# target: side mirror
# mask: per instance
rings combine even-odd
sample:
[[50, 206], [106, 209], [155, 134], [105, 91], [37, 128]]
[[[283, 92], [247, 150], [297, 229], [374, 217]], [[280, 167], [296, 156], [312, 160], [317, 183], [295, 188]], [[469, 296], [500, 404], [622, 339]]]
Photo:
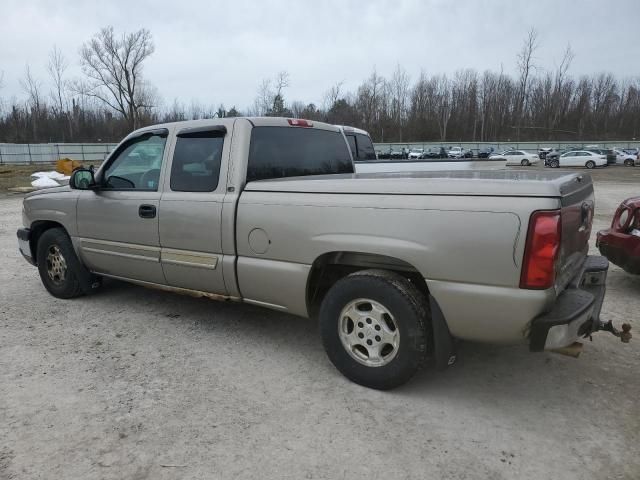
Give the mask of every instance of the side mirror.
[[71, 189], [86, 190], [92, 189], [95, 185], [95, 181], [93, 169], [79, 168], [73, 171], [69, 181], [69, 185]]

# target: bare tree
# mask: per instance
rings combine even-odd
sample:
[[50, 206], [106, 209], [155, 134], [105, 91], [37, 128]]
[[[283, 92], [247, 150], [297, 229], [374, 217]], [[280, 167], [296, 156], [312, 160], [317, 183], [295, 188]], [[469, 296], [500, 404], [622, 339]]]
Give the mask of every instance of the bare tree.
[[520, 133], [520, 126], [525, 108], [529, 88], [529, 84], [532, 73], [535, 68], [534, 59], [534, 54], [539, 46], [537, 39], [538, 35], [536, 29], [532, 27], [528, 32], [520, 51], [517, 56], [517, 66], [519, 74], [519, 86], [518, 97], [515, 112], [515, 118], [518, 138]]
[[273, 99], [274, 95], [271, 85], [271, 79], [264, 79], [258, 88], [257, 96], [254, 101], [254, 105], [251, 113], [252, 115], [261, 116], [266, 115], [268, 111], [273, 103]]
[[20, 83], [21, 87], [27, 96], [28, 98], [28, 103], [31, 109], [38, 111], [40, 110], [41, 102], [40, 90], [41, 88], [41, 82], [34, 77], [31, 72], [29, 65], [26, 65], [25, 70], [24, 77], [20, 79]]
[[[0, 91], [4, 86], [4, 71], [0, 71]], [[2, 97], [0, 97], [0, 115], [3, 111], [4, 107], [4, 103], [2, 99]]]
[[276, 75], [275, 84], [275, 92], [276, 96], [284, 97], [282, 93], [284, 89], [290, 86], [290, 78], [289, 73], [285, 71], [281, 71]]
[[403, 139], [403, 131], [407, 117], [407, 109], [409, 97], [409, 86], [410, 80], [408, 75], [404, 69], [398, 64], [390, 82], [392, 106], [391, 107], [391, 114], [398, 129], [398, 139], [401, 143]]
[[80, 89], [87, 95], [95, 98], [122, 115], [133, 130], [140, 126], [140, 118], [143, 111], [154, 106], [148, 102], [152, 99], [148, 93], [148, 86], [144, 83], [142, 75], [143, 63], [154, 51], [154, 47], [150, 31], [146, 29], [141, 29], [135, 32], [116, 37], [112, 26], [101, 29], [90, 41], [84, 43], [80, 51], [82, 69], [87, 78], [87, 82], [79, 85]]
[[34, 138], [38, 138], [38, 123], [41, 116], [41, 109], [42, 101], [40, 93], [41, 86], [41, 82], [32, 75], [29, 65], [26, 65], [25, 70], [24, 77], [20, 80], [20, 84], [23, 90], [28, 96], [27, 105], [31, 112], [31, 124]]
[[436, 117], [440, 133], [440, 141], [446, 141], [448, 125], [452, 114], [452, 88], [450, 80], [445, 75], [433, 77], [434, 106], [435, 108]]
[[53, 85], [53, 89], [50, 94], [51, 97], [57, 109], [57, 114], [61, 114], [66, 111], [66, 96], [68, 83], [64, 77], [65, 72], [68, 66], [68, 62], [55, 44], [49, 55], [49, 60], [47, 66], [47, 72], [48, 72]]
[[323, 107], [327, 112], [331, 109], [340, 98], [341, 94], [341, 90], [344, 83], [344, 81], [340, 81], [331, 86], [324, 95], [323, 103]]

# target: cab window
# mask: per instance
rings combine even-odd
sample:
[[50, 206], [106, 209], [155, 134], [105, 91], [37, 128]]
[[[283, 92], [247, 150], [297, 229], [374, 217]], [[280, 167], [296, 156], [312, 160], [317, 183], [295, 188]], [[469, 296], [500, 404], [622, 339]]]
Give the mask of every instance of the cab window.
[[213, 192], [217, 187], [219, 180], [224, 136], [216, 132], [200, 132], [193, 134], [178, 134], [175, 147], [171, 169], [170, 186], [171, 190], [185, 192]]
[[158, 187], [162, 162], [166, 140], [166, 133], [161, 135], [149, 133], [133, 139], [121, 146], [110, 161], [103, 174], [103, 188], [119, 190], [138, 190], [157, 191]]
[[354, 160], [358, 160], [358, 153], [356, 144], [356, 140], [354, 135], [346, 135], [347, 140]]
[[353, 173], [353, 166], [348, 147], [341, 132], [312, 128], [259, 126], [252, 129], [246, 178], [248, 182], [265, 179], [281, 178], [297, 176]]
[[356, 133], [355, 137], [357, 145], [358, 157], [359, 160], [376, 160], [376, 156], [373, 144], [371, 140], [367, 135]]

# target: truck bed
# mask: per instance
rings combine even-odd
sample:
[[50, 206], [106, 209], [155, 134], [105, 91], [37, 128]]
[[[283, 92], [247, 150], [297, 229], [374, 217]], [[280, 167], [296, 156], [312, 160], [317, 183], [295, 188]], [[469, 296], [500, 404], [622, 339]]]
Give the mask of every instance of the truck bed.
[[459, 171], [436, 171], [377, 173], [362, 173], [306, 177], [292, 177], [251, 182], [244, 189], [249, 191], [320, 193], [419, 195], [485, 196], [536, 197], [559, 198], [574, 194], [583, 189], [591, 190], [593, 184], [589, 175], [573, 173], [500, 170], [485, 170]]

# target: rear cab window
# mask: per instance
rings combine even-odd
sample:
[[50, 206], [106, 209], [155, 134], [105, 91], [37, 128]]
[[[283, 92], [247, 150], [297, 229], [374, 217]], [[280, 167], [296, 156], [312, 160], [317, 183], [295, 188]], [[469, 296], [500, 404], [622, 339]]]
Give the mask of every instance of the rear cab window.
[[170, 187], [172, 191], [189, 192], [214, 192], [218, 185], [225, 130], [210, 128], [186, 130], [178, 133], [175, 146], [171, 168]]
[[247, 182], [258, 180], [299, 176], [353, 173], [354, 171], [348, 147], [341, 132], [316, 128], [294, 127], [259, 126], [252, 128], [247, 171]]
[[354, 160], [358, 160], [358, 151], [357, 149], [355, 135], [349, 134], [345, 134], [348, 143]]
[[364, 134], [356, 133], [355, 137], [357, 145], [357, 150], [358, 154], [357, 156], [358, 160], [376, 160], [376, 156], [374, 147], [370, 137]]

